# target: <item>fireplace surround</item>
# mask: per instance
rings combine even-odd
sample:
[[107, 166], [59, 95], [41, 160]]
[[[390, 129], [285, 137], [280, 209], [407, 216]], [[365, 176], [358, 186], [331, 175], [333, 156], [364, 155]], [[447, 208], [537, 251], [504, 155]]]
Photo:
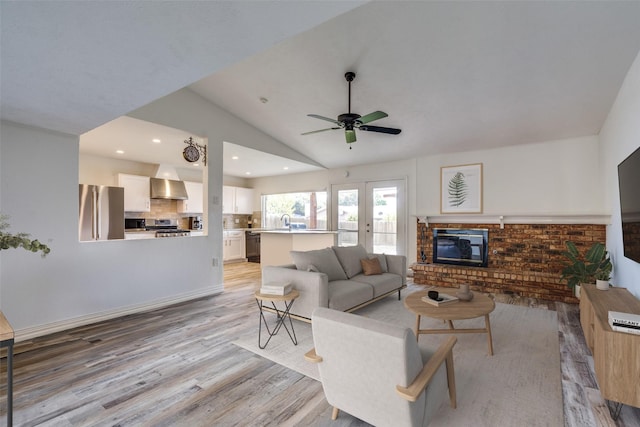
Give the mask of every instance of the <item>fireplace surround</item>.
[[[578, 302], [572, 291], [561, 278], [561, 272], [565, 258], [562, 254], [567, 240], [573, 241], [583, 253], [595, 242], [606, 242], [606, 224], [570, 224], [562, 223], [540, 224], [446, 223], [426, 223], [417, 222], [417, 258], [419, 262], [412, 265], [414, 283], [420, 285], [459, 288], [460, 284], [469, 284], [472, 290], [483, 292], [500, 293], [511, 293], [519, 296], [574, 303]], [[487, 245], [489, 256], [486, 268], [464, 265], [438, 264], [433, 263], [433, 230], [450, 228], [487, 229], [491, 237]]]

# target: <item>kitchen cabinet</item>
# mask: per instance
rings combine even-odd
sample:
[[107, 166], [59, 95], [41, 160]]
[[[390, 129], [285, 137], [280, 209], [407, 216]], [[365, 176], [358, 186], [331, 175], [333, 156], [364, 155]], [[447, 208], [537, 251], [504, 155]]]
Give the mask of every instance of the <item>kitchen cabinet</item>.
[[253, 214], [253, 189], [239, 187], [223, 186], [223, 214]]
[[146, 176], [131, 175], [125, 174], [118, 174], [118, 185], [124, 188], [124, 210], [127, 212], [150, 212], [150, 178]]
[[177, 205], [177, 209], [179, 213], [184, 213], [203, 214], [204, 210], [203, 195], [203, 184], [198, 182], [183, 181], [184, 182], [188, 196], [188, 199], [186, 200], [179, 201]]
[[223, 232], [223, 261], [242, 260], [246, 258], [245, 253], [245, 234], [243, 230], [230, 230]]

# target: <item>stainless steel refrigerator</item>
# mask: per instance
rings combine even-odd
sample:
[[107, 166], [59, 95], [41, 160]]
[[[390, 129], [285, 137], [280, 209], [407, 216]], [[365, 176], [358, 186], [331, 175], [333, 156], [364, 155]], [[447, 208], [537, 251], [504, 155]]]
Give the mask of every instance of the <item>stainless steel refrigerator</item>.
[[106, 240], [124, 239], [124, 188], [120, 187], [79, 184], [79, 237], [80, 241]]

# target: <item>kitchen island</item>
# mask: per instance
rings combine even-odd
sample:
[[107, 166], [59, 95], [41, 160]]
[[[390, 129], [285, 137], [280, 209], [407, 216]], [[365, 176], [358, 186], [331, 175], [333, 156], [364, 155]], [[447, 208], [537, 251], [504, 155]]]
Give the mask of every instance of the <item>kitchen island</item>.
[[321, 249], [335, 245], [337, 240], [337, 231], [315, 230], [264, 230], [258, 231], [261, 235], [261, 240], [260, 261], [263, 266], [270, 265], [282, 265], [294, 263], [289, 254], [290, 251], [304, 251], [308, 250]]

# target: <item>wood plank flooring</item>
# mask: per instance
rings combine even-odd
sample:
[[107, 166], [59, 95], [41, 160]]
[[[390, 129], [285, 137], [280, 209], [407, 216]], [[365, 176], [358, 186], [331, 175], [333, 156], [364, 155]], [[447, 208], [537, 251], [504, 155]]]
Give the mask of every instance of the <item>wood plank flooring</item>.
[[[252, 293], [260, 283], [260, 264], [225, 264], [225, 293], [70, 330], [16, 344], [14, 364], [14, 425], [19, 426], [176, 426], [365, 426], [363, 422], [342, 412], [336, 421], [330, 421], [331, 409], [325, 400], [320, 383], [231, 344], [241, 332], [257, 328], [257, 313]], [[579, 375], [563, 373], [563, 377], [571, 375], [572, 381], [565, 381], [575, 392], [564, 397], [575, 403], [575, 416], [566, 417], [565, 425], [609, 425], [630, 426], [640, 418], [639, 410], [626, 408], [618, 424], [607, 418], [608, 413], [595, 403], [596, 416], [580, 418], [583, 400], [571, 398], [577, 394], [597, 403], [597, 387], [586, 366], [581, 365]], [[565, 329], [561, 331], [561, 341], [576, 341], [575, 314], [562, 308]], [[0, 427], [5, 421], [6, 411], [5, 362], [0, 383]], [[516, 298], [496, 296], [512, 303], [545, 307], [545, 302], [520, 301]]]

